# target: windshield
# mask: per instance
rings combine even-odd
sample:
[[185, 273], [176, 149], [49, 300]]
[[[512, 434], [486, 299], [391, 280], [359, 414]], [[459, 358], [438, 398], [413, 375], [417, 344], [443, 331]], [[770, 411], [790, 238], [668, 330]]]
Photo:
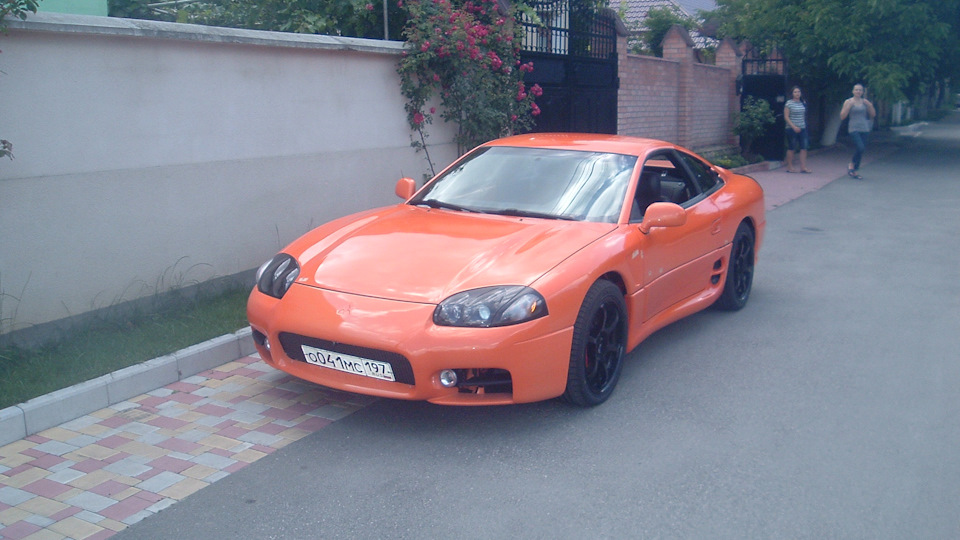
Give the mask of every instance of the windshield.
[[508, 147], [486, 147], [474, 152], [434, 181], [412, 200], [411, 204], [466, 211], [511, 215], [616, 223], [638, 157], [618, 154], [570, 150]]

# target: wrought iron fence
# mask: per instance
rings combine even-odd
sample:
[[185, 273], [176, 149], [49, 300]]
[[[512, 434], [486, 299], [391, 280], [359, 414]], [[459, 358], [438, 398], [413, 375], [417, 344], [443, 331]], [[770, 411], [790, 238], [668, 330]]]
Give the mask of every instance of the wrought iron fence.
[[520, 17], [524, 32], [522, 47], [524, 51], [550, 54], [602, 59], [606, 59], [616, 55], [616, 32], [615, 21], [598, 13], [581, 2], [574, 0], [541, 0], [528, 3], [536, 12], [539, 22], [526, 15]]
[[782, 59], [752, 58], [745, 58], [742, 63], [742, 73], [745, 75], [781, 75], [786, 76], [786, 61]]

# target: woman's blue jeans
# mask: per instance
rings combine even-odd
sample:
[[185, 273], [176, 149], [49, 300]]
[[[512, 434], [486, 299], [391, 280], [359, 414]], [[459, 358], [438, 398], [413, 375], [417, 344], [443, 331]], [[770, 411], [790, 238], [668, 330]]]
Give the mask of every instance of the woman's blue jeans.
[[852, 159], [853, 166], [853, 170], [859, 170], [863, 153], [865, 150], [868, 138], [868, 132], [850, 132], [850, 135], [855, 145], [856, 149]]

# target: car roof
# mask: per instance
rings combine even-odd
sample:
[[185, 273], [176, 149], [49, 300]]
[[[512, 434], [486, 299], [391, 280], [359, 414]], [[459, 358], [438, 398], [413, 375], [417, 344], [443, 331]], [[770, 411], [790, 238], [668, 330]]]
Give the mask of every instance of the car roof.
[[650, 150], [665, 148], [679, 148], [671, 143], [654, 139], [615, 135], [580, 133], [532, 133], [503, 138], [488, 142], [483, 146], [506, 146], [540, 148], [550, 148], [572, 150], [594, 151], [641, 156], [645, 156]]

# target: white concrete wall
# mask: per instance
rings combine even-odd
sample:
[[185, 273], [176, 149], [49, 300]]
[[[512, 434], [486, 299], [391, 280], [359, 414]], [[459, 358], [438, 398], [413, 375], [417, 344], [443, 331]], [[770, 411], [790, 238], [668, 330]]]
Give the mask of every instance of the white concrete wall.
[[[420, 179], [429, 170], [423, 156], [411, 147], [396, 70], [402, 43], [237, 30], [90, 16], [37, 13], [24, 22], [10, 21], [9, 34], [0, 37], [0, 137], [13, 142], [15, 159], [0, 163], [0, 332], [68, 317], [165, 290], [252, 269], [309, 228], [351, 212], [397, 202], [392, 186], [401, 175]], [[442, 167], [456, 156], [452, 129], [440, 125], [433, 130], [431, 155]]]

